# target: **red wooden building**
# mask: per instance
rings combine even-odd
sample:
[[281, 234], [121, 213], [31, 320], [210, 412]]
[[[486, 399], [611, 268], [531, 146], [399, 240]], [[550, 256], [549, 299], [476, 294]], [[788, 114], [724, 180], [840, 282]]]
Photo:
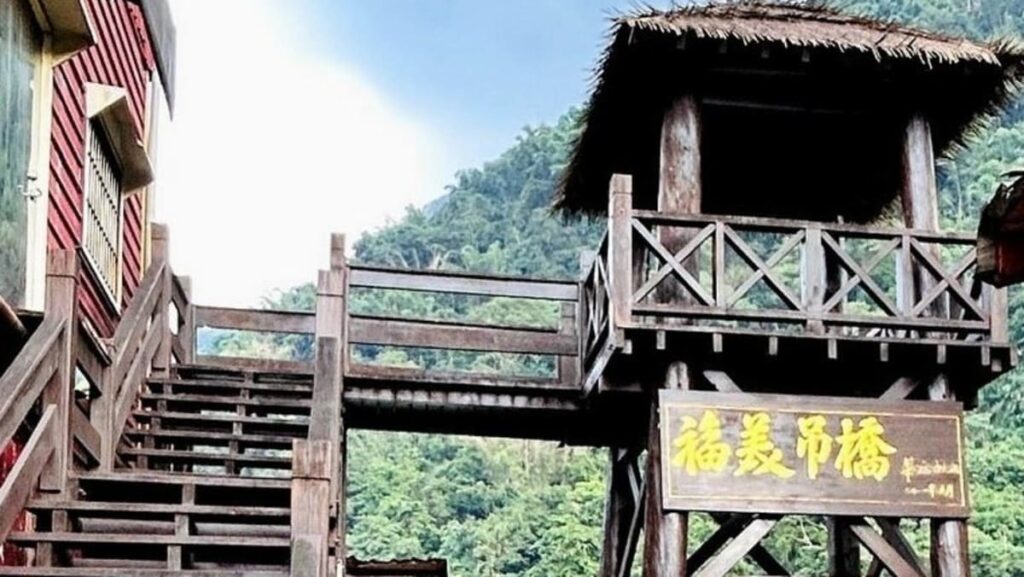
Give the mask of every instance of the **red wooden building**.
[[174, 32], [164, 0], [6, 0], [0, 8], [0, 104], [0, 149], [6, 159], [0, 168], [0, 295], [9, 307], [29, 313], [43, 310], [46, 253], [48, 249], [79, 249], [84, 263], [80, 286], [82, 316], [99, 337], [110, 337], [124, 303], [137, 287], [148, 256], [145, 244], [154, 189], [152, 161], [161, 106], [172, 103]]

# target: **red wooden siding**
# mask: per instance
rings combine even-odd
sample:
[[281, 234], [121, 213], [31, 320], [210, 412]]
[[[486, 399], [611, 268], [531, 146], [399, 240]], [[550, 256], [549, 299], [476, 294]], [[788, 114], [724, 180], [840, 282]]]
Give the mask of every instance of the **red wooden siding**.
[[[140, 141], [143, 135], [148, 104], [148, 91], [154, 68], [154, 61], [140, 8], [125, 0], [86, 0], [96, 35], [96, 45], [77, 54], [57, 67], [55, 75], [52, 140], [48, 245], [52, 248], [75, 248], [81, 245], [84, 195], [85, 129], [85, 84], [89, 82], [119, 86], [126, 89]], [[127, 302], [139, 283], [142, 269], [144, 219], [141, 197], [137, 195], [129, 198], [124, 207], [123, 264], [123, 301]], [[89, 273], [83, 274], [80, 302], [83, 314], [103, 336], [110, 336], [116, 323], [116, 312], [111, 309], [102, 290]]]

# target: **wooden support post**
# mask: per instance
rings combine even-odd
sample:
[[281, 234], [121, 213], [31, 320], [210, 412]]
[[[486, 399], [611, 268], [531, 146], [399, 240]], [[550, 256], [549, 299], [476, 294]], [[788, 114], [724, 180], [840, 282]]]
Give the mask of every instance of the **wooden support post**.
[[623, 326], [630, 321], [632, 292], [634, 288], [632, 261], [632, 176], [616, 174], [612, 176], [610, 186], [608, 266], [608, 278], [611, 306], [610, 316], [614, 328]]
[[[971, 572], [968, 549], [968, 530], [966, 521], [959, 519], [931, 519], [931, 565], [933, 577], [970, 577]], [[956, 400], [956, 393], [952, 387], [946, 375], [939, 375], [929, 386], [928, 394], [931, 400], [942, 401]]]
[[628, 544], [631, 518], [639, 502], [634, 497], [630, 481], [630, 469], [632, 465], [634, 453], [630, 450], [611, 448], [609, 452], [610, 461], [604, 522], [604, 531], [601, 563], [599, 573], [599, 577], [618, 577], [625, 557], [625, 549]]
[[[701, 213], [702, 191], [701, 162], [701, 121], [699, 100], [692, 94], [683, 94], [674, 101], [665, 112], [662, 122], [660, 146], [660, 168], [657, 211], [670, 214], [697, 214]], [[659, 242], [674, 255], [694, 237], [694, 231], [670, 227], [661, 227], [658, 232]], [[677, 303], [691, 300], [686, 288], [680, 283], [669, 283], [658, 289], [657, 298], [660, 302]], [[699, 272], [699, 251], [695, 251], [689, 258], [690, 264], [687, 268], [693, 273]]]
[[[930, 125], [927, 119], [921, 115], [915, 114], [909, 120], [905, 130], [903, 144], [903, 184], [901, 194], [901, 202], [905, 227], [915, 229], [933, 231], [939, 231], [939, 216], [935, 170], [934, 150]], [[935, 285], [934, 280], [928, 272], [920, 267], [915, 267], [911, 271], [909, 249], [903, 255], [905, 271], [913, 273], [915, 289], [912, 293], [917, 300]], [[936, 300], [931, 307], [934, 316], [941, 316], [945, 314], [944, 307], [940, 300]]]
[[293, 461], [291, 491], [291, 558], [290, 573], [292, 577], [328, 577], [328, 561], [330, 510], [322, 505], [330, 500], [335, 448], [329, 441], [312, 441], [297, 439], [293, 441]]
[[[163, 278], [161, 284], [158, 308], [160, 312], [162, 321], [160, 341], [153, 363], [153, 374], [157, 376], [168, 376], [170, 368], [173, 349], [173, 337], [168, 320], [173, 286], [173, 275], [168, 264], [164, 269]], [[169, 230], [165, 224], [151, 223], [151, 254], [153, 263], [169, 263]]]
[[[310, 442], [325, 442], [330, 448], [327, 466], [329, 483], [327, 497], [318, 505], [325, 510], [329, 518], [332, 514], [337, 520], [334, 537], [336, 559], [345, 559], [345, 495], [346, 435], [343, 418], [343, 376], [348, 352], [345, 321], [346, 311], [346, 282], [345, 237], [337, 234], [331, 237], [330, 269], [319, 273], [315, 324], [316, 354], [312, 411], [308, 438]], [[319, 553], [325, 557], [325, 567], [330, 566], [327, 560], [331, 538], [327, 535], [325, 548]]]
[[45, 308], [45, 316], [63, 318], [65, 323], [59, 346], [60, 354], [56, 371], [42, 394], [44, 406], [51, 404], [57, 409], [54, 416], [57, 424], [55, 450], [41, 477], [40, 487], [44, 492], [67, 493], [72, 451], [71, 414], [74, 398], [75, 357], [74, 346], [77, 335], [77, 323], [76, 312], [77, 306], [78, 262], [77, 253], [72, 250], [56, 250], [48, 253]]
[[[666, 512], [662, 506], [662, 460], [671, 457], [663, 453], [661, 439], [657, 389], [652, 394], [649, 425], [646, 482], [646, 514], [644, 532], [645, 539], [643, 577], [680, 577], [686, 575], [686, 564], [688, 521], [688, 514], [684, 512]], [[689, 368], [685, 363], [674, 362], [668, 368], [663, 388], [685, 390], [690, 388]]]
[[860, 577], [860, 546], [850, 527], [850, 523], [847, 519], [839, 517], [830, 517], [827, 522], [828, 533], [829, 577]]

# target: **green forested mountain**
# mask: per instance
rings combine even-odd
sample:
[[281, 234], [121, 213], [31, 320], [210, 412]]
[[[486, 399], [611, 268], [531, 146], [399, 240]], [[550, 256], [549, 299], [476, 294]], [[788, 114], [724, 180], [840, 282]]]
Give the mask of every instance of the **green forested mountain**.
[[[440, 556], [449, 559], [453, 575], [464, 577], [581, 577], [596, 574], [605, 483], [605, 452], [597, 450], [560, 448], [547, 443], [353, 432], [350, 445], [349, 540], [353, 553], [362, 557]], [[603, 229], [604, 222], [564, 221], [548, 212], [550, 199], [578, 121], [578, 113], [570, 112], [553, 125], [525, 129], [508, 151], [482, 167], [458, 173], [445, 196], [425, 210], [410, 208], [402, 219], [358, 240], [354, 251], [358, 261], [392, 266], [463, 269], [543, 277], [576, 277], [580, 250], [593, 248]], [[971, 547], [977, 577], [1024, 577], [1024, 377], [1012, 373], [985, 389], [980, 407], [969, 419], [969, 455], [976, 514], [972, 520]], [[1014, 107], [980, 134], [970, 148], [941, 163], [942, 213], [946, 227], [970, 230], [1003, 171], [1024, 164], [1024, 117]], [[1024, 0], [852, 0], [842, 6], [861, 12], [979, 38], [1024, 34]], [[352, 305], [378, 311], [390, 309], [441, 315], [458, 313], [494, 320], [513, 316], [543, 323], [553, 312], [499, 302], [460, 304], [421, 297], [379, 299], [369, 294]], [[811, 520], [793, 519], [774, 531], [770, 548], [785, 563], [807, 574], [825, 574], [822, 528]], [[301, 339], [271, 340], [233, 335], [216, 338], [209, 346], [224, 351], [252, 350], [310, 357], [309, 343]], [[307, 285], [275, 295], [264, 304], [278, 308], [312, 308], [313, 292]], [[1011, 294], [1011, 324], [1017, 344], [1024, 342], [1024, 296], [1018, 291]], [[399, 363], [492, 363], [492, 359], [463, 360], [420, 356], [387, 359]], [[925, 552], [926, 526], [912, 535]], [[695, 530], [699, 535], [710, 527], [698, 517]]]

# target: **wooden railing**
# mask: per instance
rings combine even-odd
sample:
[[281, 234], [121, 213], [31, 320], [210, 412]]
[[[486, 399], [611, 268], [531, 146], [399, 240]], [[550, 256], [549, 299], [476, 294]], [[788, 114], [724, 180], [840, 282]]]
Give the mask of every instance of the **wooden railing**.
[[311, 361], [299, 359], [286, 359], [247, 357], [228, 355], [200, 354], [195, 348], [197, 331], [201, 329], [283, 334], [313, 335], [314, 331], [314, 313], [304, 311], [282, 311], [217, 307], [193, 305], [191, 322], [187, 327], [182, 329], [181, 334], [190, 334], [187, 338], [182, 338], [182, 349], [192, 355], [197, 364], [238, 368], [246, 368], [259, 371], [288, 373], [299, 372], [310, 373], [314, 367]]
[[402, 349], [425, 349], [471, 355], [494, 353], [506, 355], [532, 355], [550, 359], [551, 373], [543, 376], [528, 376], [530, 380], [549, 381], [569, 387], [578, 387], [579, 345], [577, 311], [579, 284], [575, 282], [536, 280], [459, 272], [391, 269], [352, 264], [347, 267], [349, 295], [361, 290], [381, 294], [391, 291], [408, 291], [460, 296], [539, 301], [551, 303], [556, 315], [550, 325], [509, 324], [463, 319], [417, 318], [413, 313], [393, 314], [357, 314], [350, 311], [345, 318], [346, 338], [347, 374], [371, 377], [397, 377], [448, 382], [482, 376], [493, 378], [501, 374], [469, 370], [452, 371], [426, 367], [390, 367], [359, 360], [355, 354], [361, 346]]
[[[179, 318], [187, 318], [187, 297], [176, 302], [170, 292], [176, 281], [167, 263], [167, 228], [153, 224], [153, 260], [120, 320], [112, 340], [101, 339], [77, 318], [79, 255], [74, 251], [54, 251], [49, 254], [44, 319], [0, 380], [0, 448], [16, 440], [21, 446], [16, 463], [0, 489], [0, 542], [7, 536], [26, 503], [37, 492], [64, 495], [69, 491], [68, 477], [73, 469], [111, 468], [122, 431], [148, 375], [168, 371], [172, 363], [175, 336], [168, 323], [171, 307], [177, 307]], [[89, 385], [86, 390], [76, 390], [76, 376], [81, 375]]]
[[974, 235], [844, 224], [714, 215], [675, 215], [633, 209], [628, 179], [613, 181], [608, 237], [585, 279], [581, 307], [587, 315], [584, 356], [589, 370], [618, 330], [647, 327], [668, 330], [700, 330], [699, 326], [739, 330], [746, 328], [790, 334], [828, 333], [855, 338], [890, 337], [924, 339], [985, 341], [1006, 344], [1006, 294], [974, 280], [977, 259]]

